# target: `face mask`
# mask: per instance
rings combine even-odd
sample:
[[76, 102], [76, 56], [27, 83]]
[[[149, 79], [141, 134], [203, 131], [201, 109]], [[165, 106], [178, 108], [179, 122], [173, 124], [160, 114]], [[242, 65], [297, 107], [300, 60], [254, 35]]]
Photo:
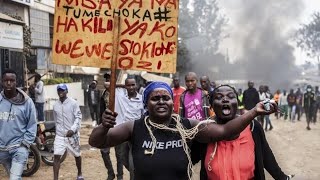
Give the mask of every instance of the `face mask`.
[[312, 90], [309, 88], [308, 87], [307, 92], [310, 92]]

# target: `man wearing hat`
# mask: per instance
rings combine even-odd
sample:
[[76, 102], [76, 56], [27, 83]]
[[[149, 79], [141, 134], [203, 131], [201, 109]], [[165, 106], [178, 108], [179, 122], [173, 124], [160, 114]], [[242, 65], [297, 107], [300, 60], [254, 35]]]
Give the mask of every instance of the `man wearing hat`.
[[65, 84], [59, 84], [57, 87], [57, 92], [60, 99], [54, 104], [53, 108], [53, 112], [54, 118], [56, 125], [56, 134], [54, 144], [54, 168], [53, 166], [54, 174], [54, 180], [59, 180], [60, 159], [67, 149], [75, 158], [76, 164], [78, 171], [77, 180], [83, 180], [81, 166], [80, 140], [80, 128], [82, 116], [78, 103], [73, 99], [67, 97], [68, 89]]
[[90, 109], [90, 113], [92, 120], [92, 125], [94, 128], [97, 124], [97, 120], [99, 116], [99, 108], [100, 92], [97, 88], [97, 81], [95, 80], [93, 80], [89, 86], [88, 93], [87, 93], [89, 109]]

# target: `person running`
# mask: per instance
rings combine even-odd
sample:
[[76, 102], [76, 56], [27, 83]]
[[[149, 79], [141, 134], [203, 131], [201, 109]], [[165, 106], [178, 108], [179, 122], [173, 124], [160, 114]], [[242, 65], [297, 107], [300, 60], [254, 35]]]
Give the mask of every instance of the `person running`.
[[99, 115], [99, 108], [100, 92], [97, 88], [97, 83], [99, 83], [95, 80], [93, 80], [89, 86], [89, 88], [87, 94], [89, 108], [92, 121], [92, 127], [95, 127], [97, 124], [98, 119]]
[[4, 164], [3, 165], [10, 177], [10, 180], [20, 180], [28, 158], [29, 154], [29, 149], [30, 145], [34, 142], [36, 135], [37, 127], [36, 114], [36, 110], [33, 102], [31, 98], [25, 93], [21, 90], [16, 87], [17, 74], [14, 70], [10, 69], [5, 69], [2, 74], [2, 85], [3, 89], [0, 94], [0, 164]]
[[[287, 180], [291, 178], [291, 175], [286, 175], [280, 168], [268, 143], [261, 125], [258, 121], [254, 120], [240, 133], [232, 136], [226, 137], [226, 140], [224, 140], [207, 144], [206, 148], [202, 152], [202, 162], [200, 180], [221, 180], [230, 179], [234, 180], [261, 179], [265, 179], [264, 169], [266, 169], [274, 179], [281, 180]], [[237, 113], [238, 103], [236, 90], [232, 87], [228, 85], [221, 85], [216, 88], [210, 98], [210, 103], [216, 113], [214, 120], [219, 124], [225, 124], [231, 121], [237, 117]]]
[[173, 79], [173, 87], [172, 89], [173, 93], [174, 109], [173, 108], [174, 113], [179, 114], [180, 100], [180, 98], [182, 94], [186, 89], [184, 87], [180, 86], [180, 80], [178, 76], [175, 76]]
[[304, 109], [306, 117], [307, 125], [306, 129], [309, 130], [311, 130], [310, 125], [310, 121], [311, 123], [313, 115], [312, 112], [313, 114], [313, 109], [315, 101], [315, 95], [312, 91], [312, 86], [310, 85], [308, 85], [305, 94], [304, 92], [303, 101]]
[[295, 94], [293, 89], [290, 89], [290, 91], [287, 97], [287, 100], [289, 109], [288, 114], [289, 112], [289, 118], [291, 122], [294, 122], [295, 121], [296, 107], [296, 94]]
[[193, 141], [199, 141], [203, 143], [214, 142], [224, 139], [224, 137], [230, 137], [243, 131], [257, 115], [273, 113], [277, 109], [277, 105], [273, 102], [270, 106], [270, 111], [265, 111], [262, 103], [258, 103], [255, 108], [246, 113], [223, 125], [217, 124], [210, 120], [203, 121], [187, 119], [181, 119], [177, 114], [172, 114], [173, 106], [173, 94], [169, 85], [161, 82], [152, 82], [146, 88], [143, 95], [143, 102], [147, 110], [147, 115], [140, 119], [135, 121], [129, 121], [115, 127], [117, 113], [106, 109], [102, 117], [103, 121], [102, 124], [95, 128], [90, 136], [89, 141], [89, 145], [99, 148], [104, 148], [118, 145], [126, 141], [132, 142], [132, 152], [134, 165], [135, 169], [134, 173], [135, 179], [162, 180], [167, 179], [184, 180], [191, 179], [191, 174], [192, 164], [189, 150], [190, 146]]
[[54, 104], [53, 109], [53, 115], [56, 126], [56, 134], [54, 144], [54, 164], [53, 168], [54, 176], [54, 180], [59, 180], [60, 161], [61, 157], [65, 152], [67, 150], [74, 156], [78, 172], [77, 175], [77, 180], [83, 180], [82, 171], [81, 157], [80, 146], [80, 130], [82, 115], [80, 108], [78, 104], [74, 99], [67, 97], [68, 89], [66, 84], [59, 84], [57, 87], [57, 93], [60, 99]]

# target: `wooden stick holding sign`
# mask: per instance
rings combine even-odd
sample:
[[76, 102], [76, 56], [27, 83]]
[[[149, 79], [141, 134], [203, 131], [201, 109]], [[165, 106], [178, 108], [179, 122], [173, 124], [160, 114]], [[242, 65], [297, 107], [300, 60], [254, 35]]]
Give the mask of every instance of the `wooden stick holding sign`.
[[109, 91], [109, 109], [112, 111], [114, 111], [115, 107], [115, 97], [116, 79], [117, 60], [118, 56], [119, 44], [120, 20], [120, 16], [116, 16], [115, 18], [114, 16], [114, 20], [113, 39], [113, 51], [111, 63], [111, 73]]

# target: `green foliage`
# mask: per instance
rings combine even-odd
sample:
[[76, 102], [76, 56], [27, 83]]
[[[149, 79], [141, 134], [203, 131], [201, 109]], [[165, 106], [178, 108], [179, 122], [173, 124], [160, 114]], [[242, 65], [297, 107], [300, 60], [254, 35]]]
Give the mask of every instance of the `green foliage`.
[[297, 43], [297, 46], [307, 53], [308, 56], [312, 58], [316, 56], [319, 62], [320, 52], [320, 12], [315, 12], [317, 13], [312, 14], [312, 21], [307, 24], [302, 24], [300, 28], [296, 33], [295, 39]]
[[65, 77], [67, 78], [60, 78], [44, 79], [43, 81], [45, 85], [51, 85], [63, 83], [70, 83], [74, 81], [69, 77]]

